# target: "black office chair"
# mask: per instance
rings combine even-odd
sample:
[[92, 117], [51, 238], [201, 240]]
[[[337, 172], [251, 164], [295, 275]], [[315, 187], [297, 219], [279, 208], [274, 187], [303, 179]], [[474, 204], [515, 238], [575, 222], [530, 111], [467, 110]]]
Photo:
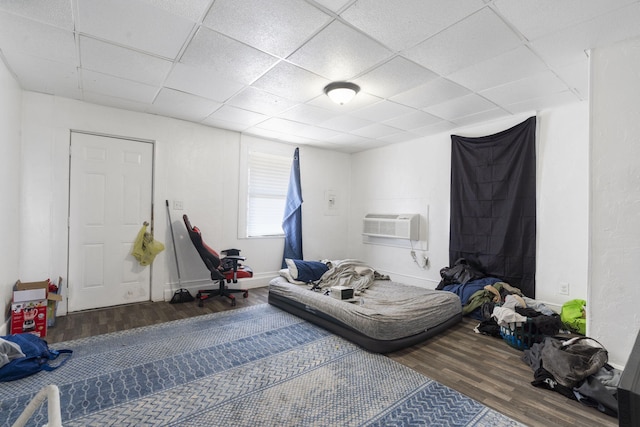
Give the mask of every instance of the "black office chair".
[[204, 300], [217, 295], [224, 296], [230, 299], [232, 307], [236, 305], [236, 300], [233, 293], [243, 293], [244, 298], [248, 297], [248, 289], [230, 289], [225, 285], [228, 283], [237, 283], [239, 278], [249, 278], [253, 276], [253, 272], [251, 268], [241, 264], [246, 258], [239, 255], [240, 250], [236, 249], [228, 249], [220, 252], [225, 255], [222, 259], [216, 251], [211, 248], [203, 241], [200, 230], [196, 227], [192, 227], [187, 214], [182, 216], [191, 240], [207, 268], [211, 273], [211, 280], [219, 282], [219, 289], [202, 290], [198, 290], [196, 297], [199, 301], [198, 305], [202, 308]]

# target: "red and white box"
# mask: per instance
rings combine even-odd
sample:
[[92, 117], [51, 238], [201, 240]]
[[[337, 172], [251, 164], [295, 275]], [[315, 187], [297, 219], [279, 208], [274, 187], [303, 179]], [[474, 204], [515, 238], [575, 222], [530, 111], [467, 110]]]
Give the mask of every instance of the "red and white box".
[[18, 290], [14, 291], [11, 307], [11, 334], [30, 333], [34, 334], [42, 338], [46, 337], [47, 327], [47, 289], [43, 288], [35, 288], [37, 289]]

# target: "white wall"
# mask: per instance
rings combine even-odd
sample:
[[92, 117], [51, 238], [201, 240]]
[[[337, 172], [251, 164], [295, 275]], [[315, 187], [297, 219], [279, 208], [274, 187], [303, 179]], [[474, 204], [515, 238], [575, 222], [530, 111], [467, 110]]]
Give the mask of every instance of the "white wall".
[[[193, 224], [199, 226], [207, 243], [218, 250], [237, 246], [255, 273], [253, 280], [244, 280], [243, 285], [250, 287], [265, 285], [280, 269], [283, 239], [237, 239], [238, 190], [240, 134], [173, 119], [98, 106], [77, 101], [29, 92], [23, 92], [23, 154], [22, 177], [24, 184], [22, 193], [21, 260], [20, 276], [22, 280], [36, 280], [59, 275], [66, 277], [69, 150], [70, 129], [80, 130], [155, 141], [154, 198], [155, 237], [166, 245], [167, 250], [157, 256], [152, 266], [152, 298], [157, 301], [170, 297], [178, 282], [165, 200], [182, 201], [184, 210], [171, 210], [180, 264], [181, 284], [185, 287], [200, 287], [207, 282], [208, 273], [188, 239], [181, 215], [187, 212]], [[346, 254], [347, 204], [343, 205], [338, 215], [326, 216], [314, 207], [323, 206], [325, 189], [338, 189], [344, 202], [349, 200], [349, 187], [344, 185], [350, 178], [349, 155], [300, 146], [302, 191], [304, 199], [303, 222], [308, 225], [303, 234], [305, 255], [308, 259], [325, 257], [329, 254]], [[59, 313], [66, 313], [66, 304], [60, 304]]]
[[[359, 153], [352, 156], [352, 203], [350, 237], [350, 253], [401, 281], [434, 288], [440, 280], [439, 269], [448, 265], [451, 133], [473, 137], [487, 135], [507, 129], [531, 116], [524, 115], [513, 119], [460, 129], [451, 132], [406, 143]], [[538, 229], [536, 287], [536, 298], [557, 309], [567, 300], [576, 298], [587, 299], [588, 165], [588, 108], [586, 102], [540, 112], [537, 116], [537, 157]], [[367, 212], [384, 213], [419, 213], [426, 218], [427, 231], [420, 242], [413, 244], [419, 255], [424, 254], [429, 258], [429, 268], [423, 269], [414, 262], [408, 248], [364, 244], [360, 234], [362, 218]], [[558, 295], [558, 285], [562, 281], [570, 283], [570, 295]]]
[[[587, 299], [588, 277], [588, 251], [589, 161], [588, 143], [589, 139], [588, 102], [538, 113], [537, 178], [537, 238], [536, 299], [561, 304], [571, 299]], [[558, 293], [561, 281], [569, 285], [569, 295], [563, 295]]]
[[640, 263], [640, 145], [639, 141], [640, 129], [640, 73], [640, 38], [592, 51], [591, 79], [591, 169], [591, 233], [589, 310], [587, 333], [602, 342], [609, 351], [609, 359], [614, 363], [624, 365], [627, 360], [640, 326], [640, 312], [637, 303], [640, 298], [640, 287], [638, 283], [638, 267]]
[[22, 91], [13, 77], [8, 71], [4, 63], [0, 59], [0, 194], [2, 194], [3, 207], [0, 211], [0, 261], [0, 305], [3, 311], [3, 317], [0, 323], [0, 336], [7, 333], [4, 321], [4, 308], [8, 306], [11, 300], [13, 286], [18, 278], [20, 238], [19, 233], [20, 216], [19, 212], [20, 200], [20, 131]]
[[[448, 263], [449, 208], [450, 178], [449, 174], [450, 156], [450, 144], [447, 136], [443, 135], [382, 148], [370, 150], [352, 155], [352, 206], [350, 216], [349, 251], [352, 257], [361, 259], [398, 281], [435, 288], [439, 280], [439, 269]], [[414, 248], [419, 256], [429, 256], [430, 268], [423, 269], [414, 262], [410, 255], [411, 248], [373, 244], [363, 244], [362, 229], [362, 219], [368, 213], [417, 213], [421, 215], [421, 241], [414, 243]], [[406, 243], [393, 241], [392, 244], [402, 245]]]

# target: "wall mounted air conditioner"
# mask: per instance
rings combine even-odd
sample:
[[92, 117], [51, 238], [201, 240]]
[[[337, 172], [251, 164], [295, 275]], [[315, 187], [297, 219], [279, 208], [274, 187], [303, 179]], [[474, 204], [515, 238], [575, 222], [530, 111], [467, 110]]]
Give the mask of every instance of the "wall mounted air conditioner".
[[367, 214], [363, 221], [363, 235], [368, 236], [400, 239], [419, 240], [419, 236], [420, 214]]

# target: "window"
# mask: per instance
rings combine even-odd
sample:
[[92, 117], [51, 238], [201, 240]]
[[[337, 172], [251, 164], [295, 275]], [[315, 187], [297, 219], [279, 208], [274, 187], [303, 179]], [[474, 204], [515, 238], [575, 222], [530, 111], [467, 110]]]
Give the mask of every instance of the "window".
[[261, 140], [259, 143], [243, 136], [243, 146], [241, 151], [240, 186], [241, 195], [240, 204], [239, 233], [240, 237], [270, 237], [283, 236], [282, 223], [289, 181], [290, 170], [293, 159], [294, 148]]

